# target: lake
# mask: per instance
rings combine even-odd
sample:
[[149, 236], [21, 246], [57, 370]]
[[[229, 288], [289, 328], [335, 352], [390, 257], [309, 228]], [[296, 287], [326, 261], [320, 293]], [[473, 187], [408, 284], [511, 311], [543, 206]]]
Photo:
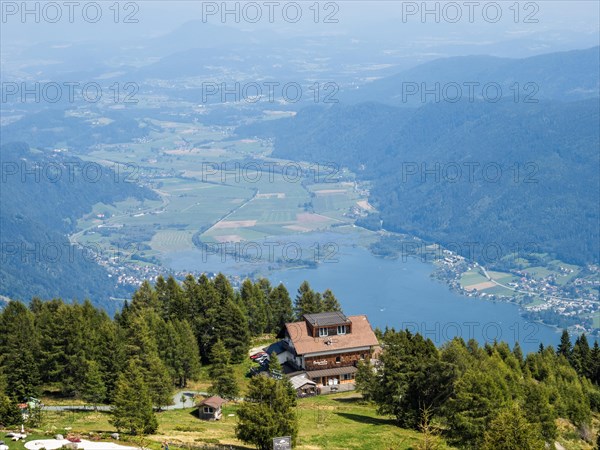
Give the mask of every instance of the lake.
[[519, 307], [508, 303], [494, 302], [480, 298], [460, 295], [450, 290], [446, 285], [431, 278], [434, 267], [430, 264], [411, 258], [405, 261], [383, 259], [375, 256], [365, 248], [344, 248], [337, 263], [322, 264], [316, 269], [290, 269], [271, 274], [268, 278], [274, 283], [284, 282], [293, 298], [297, 288], [304, 279], [308, 280], [313, 289], [321, 291], [330, 288], [338, 298], [346, 315], [367, 314], [372, 326], [382, 328], [386, 326], [417, 331], [431, 339], [438, 345], [458, 335], [466, 340], [473, 337], [481, 343], [491, 342], [495, 339], [507, 341], [512, 346], [517, 339], [525, 351], [536, 351], [540, 343], [556, 345], [560, 339], [560, 333], [555, 329], [541, 324], [528, 322], [520, 316]]
[[536, 351], [540, 343], [556, 345], [559, 341], [560, 335], [556, 329], [540, 324], [529, 322], [522, 318], [516, 305], [460, 295], [450, 290], [446, 285], [431, 278], [434, 266], [416, 259], [392, 260], [377, 257], [365, 248], [340, 245], [336, 260], [320, 264], [314, 269], [294, 269], [270, 270], [267, 264], [252, 264], [234, 261], [232, 257], [214, 256], [204, 257], [198, 249], [169, 254], [170, 266], [177, 270], [210, 271], [234, 275], [259, 271], [276, 284], [283, 282], [294, 299], [298, 287], [304, 280], [308, 280], [312, 288], [321, 292], [328, 288], [334, 292], [347, 315], [366, 314], [373, 327], [403, 329], [407, 328], [421, 333], [439, 345], [456, 336], [461, 336], [466, 340], [474, 336], [481, 344], [495, 340], [505, 340], [512, 346], [517, 339], [525, 351]]

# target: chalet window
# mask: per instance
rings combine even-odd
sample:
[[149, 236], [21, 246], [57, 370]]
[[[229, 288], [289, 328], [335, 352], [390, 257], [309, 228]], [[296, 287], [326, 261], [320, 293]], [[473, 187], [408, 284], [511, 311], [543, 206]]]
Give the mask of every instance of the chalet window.
[[206, 406], [204, 408], [204, 413], [214, 413], [213, 408]]
[[342, 335], [346, 334], [347, 330], [345, 325], [338, 325], [337, 328], [337, 333], [338, 335]]
[[336, 363], [341, 363], [341, 358], [342, 357], [338, 356], [336, 358]]
[[320, 337], [324, 337], [328, 336], [328, 328], [319, 328], [319, 335]]

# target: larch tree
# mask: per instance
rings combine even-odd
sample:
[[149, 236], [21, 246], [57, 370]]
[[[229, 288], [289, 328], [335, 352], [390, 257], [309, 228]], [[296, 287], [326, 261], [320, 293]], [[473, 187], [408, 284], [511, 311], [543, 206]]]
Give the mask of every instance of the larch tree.
[[136, 435], [152, 434], [158, 427], [158, 423], [153, 410], [152, 398], [140, 367], [141, 363], [138, 359], [134, 358], [129, 361], [125, 371], [120, 375], [116, 384], [113, 406], [111, 412], [112, 416], [110, 423], [116, 427], [120, 432], [122, 430]]
[[528, 422], [521, 408], [517, 404], [513, 404], [508, 407], [501, 410], [491, 422], [484, 434], [481, 446], [481, 450], [545, 450], [545, 442], [540, 436], [539, 427], [535, 424]]
[[211, 351], [211, 358], [212, 364], [209, 369], [209, 374], [212, 383], [209, 389], [210, 393], [218, 395], [223, 398], [228, 399], [235, 399], [239, 394], [239, 387], [237, 384], [233, 370], [230, 364], [230, 354], [221, 341], [219, 340], [213, 347]]

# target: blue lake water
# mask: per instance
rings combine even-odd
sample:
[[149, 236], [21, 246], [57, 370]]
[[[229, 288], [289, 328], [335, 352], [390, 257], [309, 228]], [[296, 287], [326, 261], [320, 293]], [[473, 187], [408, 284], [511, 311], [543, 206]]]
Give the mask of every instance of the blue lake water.
[[481, 343], [491, 342], [495, 339], [508, 341], [512, 346], [517, 339], [525, 351], [536, 351], [540, 343], [556, 345], [561, 335], [553, 328], [526, 321], [520, 316], [518, 306], [506, 303], [488, 301], [481, 298], [463, 296], [449, 290], [446, 285], [431, 278], [433, 266], [415, 259], [401, 260], [387, 260], [374, 256], [364, 248], [348, 248], [343, 250], [337, 263], [321, 264], [317, 269], [301, 270], [292, 269], [270, 274], [269, 279], [274, 283], [284, 282], [293, 298], [297, 288], [303, 280], [307, 279], [313, 288], [320, 291], [330, 288], [340, 301], [346, 315], [367, 314], [373, 327], [391, 327], [418, 331], [439, 345], [458, 335], [466, 339], [473, 337]]
[[341, 247], [336, 262], [322, 263], [314, 269], [299, 269], [269, 270], [266, 265], [249, 264], [215, 256], [204, 258], [198, 250], [174, 253], [169, 257], [171, 267], [178, 270], [222, 272], [231, 275], [249, 273], [259, 269], [274, 285], [283, 282], [294, 299], [298, 286], [307, 279], [313, 288], [321, 292], [328, 288], [334, 292], [347, 315], [366, 314], [373, 327], [391, 327], [418, 331], [439, 345], [458, 335], [466, 339], [473, 337], [481, 343], [491, 342], [495, 339], [507, 341], [512, 346], [517, 339], [525, 351], [536, 351], [540, 343], [556, 345], [559, 341], [559, 332], [553, 328], [527, 321], [522, 318], [516, 305], [463, 296], [451, 291], [446, 285], [431, 278], [434, 266], [411, 258], [405, 261], [379, 258], [362, 247]]

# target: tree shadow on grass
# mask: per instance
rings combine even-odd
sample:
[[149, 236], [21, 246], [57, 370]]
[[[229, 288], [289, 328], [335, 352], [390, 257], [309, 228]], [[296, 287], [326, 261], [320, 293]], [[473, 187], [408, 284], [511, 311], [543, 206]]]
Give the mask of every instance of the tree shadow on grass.
[[395, 423], [392, 419], [380, 418], [373, 417], [369, 416], [342, 412], [336, 412], [337, 415], [346, 419], [352, 420], [363, 424], [376, 425], [395, 425]]
[[337, 402], [348, 404], [367, 404], [367, 403], [363, 398], [362, 396], [358, 396], [346, 397], [334, 398], [333, 400]]

